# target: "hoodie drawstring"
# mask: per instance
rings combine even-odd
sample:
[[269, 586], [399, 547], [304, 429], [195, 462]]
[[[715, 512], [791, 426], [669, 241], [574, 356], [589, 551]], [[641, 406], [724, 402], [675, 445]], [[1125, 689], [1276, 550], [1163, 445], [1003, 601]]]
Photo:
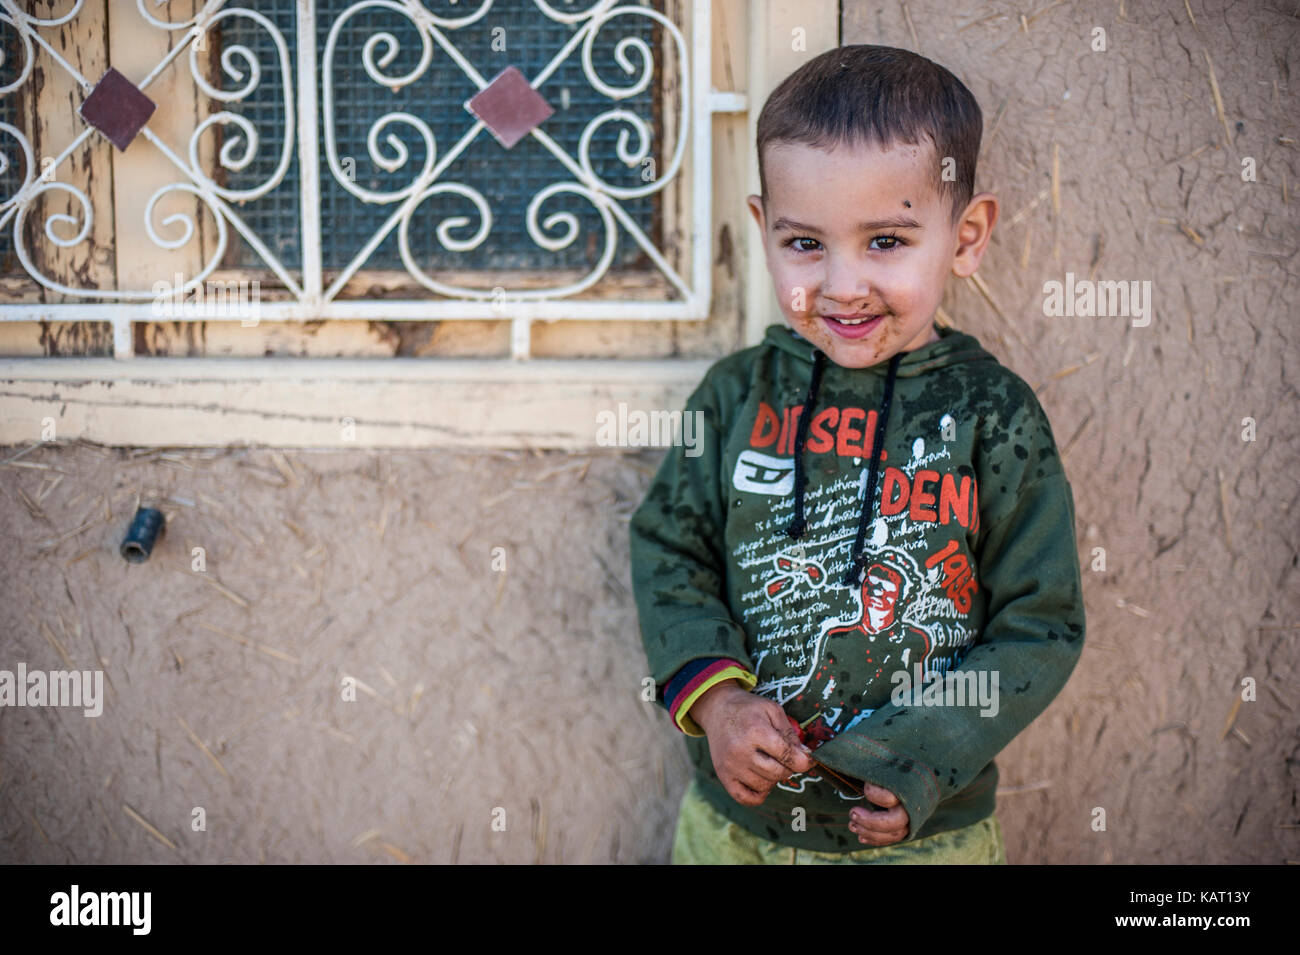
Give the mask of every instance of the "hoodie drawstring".
[[[881, 452], [883, 448], [897, 372], [903, 353], [899, 352], [890, 359], [883, 396], [878, 412], [876, 432], [874, 436], [867, 485], [863, 499], [855, 541], [850, 556], [850, 565], [844, 579], [845, 586], [855, 586], [865, 560], [862, 551], [878, 477]], [[795, 516], [788, 529], [789, 536], [797, 540], [805, 532], [804, 497], [806, 475], [803, 465], [803, 453], [810, 421], [813, 415], [826, 357], [820, 350], [815, 350], [812, 375], [807, 395], [797, 428], [795, 446]]]
[[803, 505], [806, 476], [803, 465], [803, 450], [810, 421], [818, 393], [826, 359], [825, 353], [814, 349], [813, 367], [808, 391], [797, 427], [794, 453], [795, 483], [795, 517], [788, 529], [788, 535], [797, 540], [806, 530]]
[[854, 587], [858, 582], [858, 576], [866, 559], [862, 551], [872, 503], [874, 499], [880, 459], [885, 437], [897, 370], [902, 357], [902, 351], [891, 357], [884, 392], [878, 414], [877, 429], [873, 440], [872, 455], [866, 492], [863, 501], [856, 537], [850, 557], [850, 566], [844, 578], [845, 586]]

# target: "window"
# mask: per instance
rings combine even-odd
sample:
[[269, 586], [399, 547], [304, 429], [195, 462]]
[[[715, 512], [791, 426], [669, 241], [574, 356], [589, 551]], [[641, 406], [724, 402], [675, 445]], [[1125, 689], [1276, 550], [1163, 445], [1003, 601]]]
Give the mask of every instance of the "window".
[[[0, 442], [47, 440], [41, 423], [55, 418], [59, 437], [139, 445], [258, 443], [287, 447], [591, 448], [601, 410], [680, 407], [713, 359], [757, 340], [780, 317], [744, 198], [758, 186], [753, 151], [755, 108], [795, 66], [839, 42], [837, 0], [779, 4], [761, 0], [548, 0], [423, 0], [233, 0], [53, 0], [38, 19], [0, 2], [0, 380], [6, 395]], [[444, 290], [421, 281], [403, 258], [398, 201], [365, 201], [365, 195], [411, 187], [429, 158], [420, 122], [429, 130], [437, 163], [478, 120], [463, 105], [480, 87], [458, 57], [487, 85], [511, 65], [536, 82], [567, 39], [572, 48], [537, 88], [552, 112], [508, 150], [485, 128], [428, 185], [459, 183], [478, 192], [493, 218], [481, 242], [479, 206], [467, 191], [436, 191], [414, 203], [407, 227], [409, 258]], [[260, 318], [255, 328], [229, 317], [155, 315], [151, 288], [199, 284], [260, 285]], [[111, 68], [157, 107], [123, 151], [68, 105], [85, 102]], [[541, 198], [530, 233], [527, 206], [553, 184], [581, 183], [582, 133], [588, 130], [591, 173], [609, 182], [603, 208], [581, 192], [554, 189]], [[603, 273], [575, 290], [606, 252], [603, 209], [614, 221], [617, 240]], [[600, 111], [625, 111], [642, 125], [621, 117], [590, 126]], [[495, 288], [543, 294], [496, 301]], [[583, 32], [596, 28], [587, 68]], [[544, 134], [579, 172], [549, 150], [537, 133]], [[184, 20], [206, 6], [206, 22]]]
[[[110, 323], [114, 355], [129, 357], [143, 336], [130, 323], [349, 319], [485, 321], [508, 324], [512, 355], [527, 357], [534, 320], [654, 321], [707, 318], [710, 295], [710, 125], [708, 4], [667, 3], [625, 4], [523, 0], [395, 5], [367, 0], [256, 0], [208, 9], [205, 19], [161, 19], [154, 6], [88, 1], [59, 16], [0, 18], [0, 151], [9, 161], [0, 172], [0, 251], [7, 317]], [[54, 89], [84, 103], [77, 116], [51, 119]]]

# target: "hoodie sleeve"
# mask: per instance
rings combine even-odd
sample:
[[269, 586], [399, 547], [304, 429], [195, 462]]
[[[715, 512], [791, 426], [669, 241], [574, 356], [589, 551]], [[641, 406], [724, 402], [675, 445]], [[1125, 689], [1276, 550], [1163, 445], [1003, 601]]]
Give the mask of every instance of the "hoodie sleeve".
[[[731, 617], [726, 598], [725, 515], [720, 478], [724, 423], [715, 389], [716, 365], [687, 401], [686, 414], [700, 413], [697, 448], [670, 447], [642, 502], [631, 518], [629, 531], [632, 580], [642, 641], [656, 688], [656, 700], [669, 709], [676, 725], [689, 735], [704, 735], [689, 717], [689, 706], [710, 687], [727, 679], [737, 679], [749, 690], [756, 682], [743, 628]], [[679, 671], [693, 664], [678, 680]]]
[[964, 789], [988, 763], [1037, 717], [1061, 690], [1082, 653], [1085, 620], [1075, 536], [1073, 491], [1061, 467], [1046, 419], [1030, 392], [1026, 413], [1001, 432], [1002, 453], [976, 470], [1000, 477], [1010, 494], [990, 495], [981, 509], [981, 526], [973, 547], [980, 584], [987, 602], [982, 633], [960, 664], [947, 671], [970, 688], [985, 686], [993, 691], [975, 705], [913, 706], [897, 682], [891, 700], [817, 750], [817, 758], [837, 770], [896, 793], [911, 819], [907, 842], [916, 838], [940, 803]]
[[729, 680], [737, 680], [745, 690], [752, 690], [757, 682], [757, 677], [738, 662], [725, 658], [697, 658], [681, 668], [660, 692], [661, 701], [678, 729], [690, 736], [704, 736], [704, 732], [690, 715], [690, 707], [714, 686]]

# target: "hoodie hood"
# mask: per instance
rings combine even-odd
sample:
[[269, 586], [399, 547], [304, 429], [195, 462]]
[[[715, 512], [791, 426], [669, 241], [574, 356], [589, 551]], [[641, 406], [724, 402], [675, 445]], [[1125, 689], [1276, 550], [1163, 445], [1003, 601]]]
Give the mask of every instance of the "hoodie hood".
[[[936, 368], [969, 361], [997, 361], [973, 336], [935, 323], [935, 328], [940, 338], [913, 351], [903, 353], [897, 368], [897, 377], [915, 377]], [[764, 342], [812, 363], [815, 349], [812, 343], [785, 324], [773, 324], [766, 329]], [[839, 369], [844, 372], [873, 374], [883, 377], [888, 374], [889, 360], [861, 369]], [[840, 367], [828, 362], [828, 370]]]

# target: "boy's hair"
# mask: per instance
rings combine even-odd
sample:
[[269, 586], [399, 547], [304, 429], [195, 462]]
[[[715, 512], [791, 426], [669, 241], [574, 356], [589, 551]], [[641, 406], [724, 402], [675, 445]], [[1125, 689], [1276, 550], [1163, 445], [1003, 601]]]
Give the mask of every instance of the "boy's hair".
[[[928, 140], [934, 147], [936, 182], [951, 203], [954, 222], [973, 196], [975, 171], [982, 135], [982, 112], [970, 91], [949, 70], [911, 51], [884, 46], [847, 45], [822, 53], [785, 78], [767, 100], [759, 116], [756, 134], [761, 192], [766, 207], [767, 191], [763, 161], [764, 147], [778, 143], [798, 143], [826, 149], [840, 144], [889, 146], [894, 143], [921, 144]], [[943, 157], [954, 159], [953, 179], [945, 182], [941, 177]]]

